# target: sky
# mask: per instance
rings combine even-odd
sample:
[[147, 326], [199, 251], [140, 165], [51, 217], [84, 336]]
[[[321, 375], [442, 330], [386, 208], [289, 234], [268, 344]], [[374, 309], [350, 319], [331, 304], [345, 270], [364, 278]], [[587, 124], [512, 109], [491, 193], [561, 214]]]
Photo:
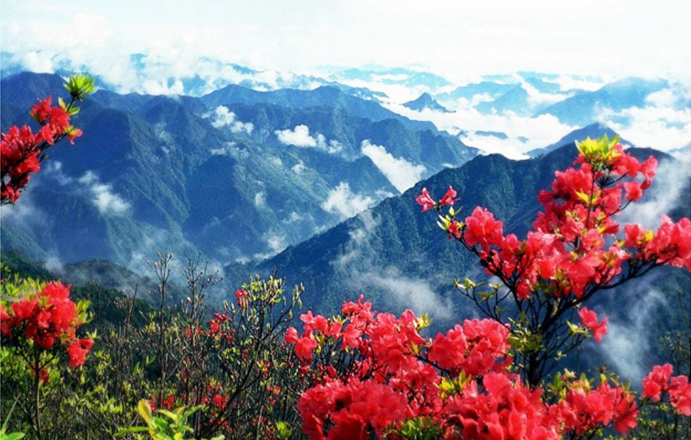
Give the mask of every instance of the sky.
[[[215, 78], [236, 84], [247, 78], [204, 61], [200, 56], [261, 70], [251, 78], [271, 89], [296, 86], [290, 73], [324, 76], [338, 69], [374, 64], [430, 71], [452, 81], [450, 88], [481, 80], [482, 75], [534, 71], [558, 74], [564, 90], [573, 88], [592, 90], [623, 77], [663, 78], [677, 85], [643, 108], [631, 108], [626, 113], [600, 114], [599, 121], [608, 124], [636, 145], [670, 150], [686, 146], [691, 138], [691, 108], [677, 108], [675, 101], [691, 97], [691, 25], [691, 0], [641, 0], [487, 1], [483, 2], [386, 0], [208, 0], [200, 1], [124, 0], [113, 2], [90, 0], [0, 0], [0, 48], [26, 69], [38, 72], [53, 72], [59, 60], [67, 60], [98, 76], [120, 93], [185, 94], [180, 79], [200, 75], [206, 82], [205, 94], [217, 87]], [[389, 108], [410, 118], [430, 120], [444, 131], [499, 131], [510, 138], [470, 137], [466, 141], [488, 153], [499, 152], [513, 158], [525, 157], [525, 152], [551, 144], [575, 129], [551, 116], [527, 117], [478, 113], [475, 102], [455, 107], [452, 114], [414, 114], [400, 104], [418, 97], [425, 88], [338, 79], [345, 84], [385, 92], [391, 102]], [[146, 69], [135, 73], [129, 58], [133, 53], [145, 54]], [[565, 95], [531, 94], [530, 100], [565, 99]], [[248, 129], [241, 121], [233, 121], [238, 128]], [[622, 118], [632, 123], [621, 124]]]
[[174, 1], [148, 0], [107, 2], [91, 0], [73, 1], [2, 0], [0, 31], [2, 50], [13, 52], [69, 53], [72, 58], [116, 58], [120, 55], [138, 52], [179, 59], [182, 70], [186, 59], [202, 55], [259, 68], [308, 72], [320, 66], [355, 66], [372, 63], [396, 66], [421, 65], [430, 68], [457, 83], [479, 74], [531, 70], [619, 77], [628, 75], [691, 78], [691, 29], [688, 25], [691, 3], [687, 0], [644, 0], [488, 1], [484, 2], [384, 0], [234, 0]]

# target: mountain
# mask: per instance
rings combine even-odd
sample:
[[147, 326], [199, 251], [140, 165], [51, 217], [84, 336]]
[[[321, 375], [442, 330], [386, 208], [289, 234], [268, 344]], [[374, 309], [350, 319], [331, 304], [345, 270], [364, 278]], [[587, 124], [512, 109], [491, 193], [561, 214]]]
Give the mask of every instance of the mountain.
[[545, 81], [539, 77], [527, 77], [524, 81], [533, 87], [541, 93], [554, 94], [561, 92], [561, 86], [554, 82]]
[[330, 75], [330, 79], [343, 82], [354, 81], [370, 83], [381, 83], [389, 85], [399, 85], [411, 88], [424, 87], [431, 91], [435, 91], [441, 88], [452, 85], [449, 81], [438, 75], [424, 71], [412, 70], [404, 68], [390, 68], [374, 65], [369, 65], [362, 68], [353, 68], [341, 70]]
[[493, 100], [479, 103], [475, 108], [482, 113], [487, 114], [491, 114], [495, 113], [502, 114], [509, 111], [521, 115], [526, 115], [531, 111], [533, 107], [530, 101], [528, 93], [520, 84], [516, 84], [507, 90], [500, 96]]
[[[527, 153], [529, 157], [538, 157], [548, 153], [558, 148], [571, 144], [578, 140], [583, 140], [587, 138], [596, 139], [601, 137], [606, 134], [611, 139], [618, 134], [605, 124], [598, 123], [594, 123], [585, 127], [572, 131], [558, 141], [546, 147], [532, 150]], [[633, 145], [625, 140], [620, 138], [620, 142], [624, 144]]]
[[424, 121], [413, 121], [386, 109], [376, 102], [357, 98], [345, 93], [338, 88], [329, 86], [320, 87], [314, 90], [302, 90], [286, 89], [264, 92], [249, 89], [239, 86], [231, 85], [205, 95], [201, 99], [204, 104], [210, 108], [236, 103], [255, 104], [270, 104], [292, 108], [326, 107], [340, 109], [352, 115], [377, 121], [392, 119], [400, 121], [408, 128], [414, 130], [428, 130], [437, 131], [432, 123]]
[[[292, 244], [296, 244], [399, 191], [401, 170], [415, 170], [421, 179], [447, 166], [458, 166], [476, 155], [478, 151], [434, 130], [411, 131], [400, 118], [374, 121], [351, 115], [337, 103], [378, 104], [353, 98], [336, 90], [335, 107], [291, 108], [265, 104], [231, 104], [232, 113], [217, 115], [198, 98], [120, 94], [102, 89], [87, 99], [74, 123], [85, 131], [75, 146], [61, 145], [48, 151], [49, 157], [16, 206], [3, 206], [2, 241], [3, 249], [17, 248], [34, 260], [56, 259], [64, 264], [96, 258], [139, 269], [150, 253], [166, 248], [180, 255], [193, 255], [201, 251], [206, 257], [225, 262], [268, 257]], [[2, 129], [31, 122], [26, 108], [40, 96], [66, 96], [60, 76], [25, 73], [2, 80]], [[279, 142], [276, 131], [293, 130], [299, 124], [309, 124], [323, 148], [303, 148]], [[363, 141], [370, 142], [369, 155], [363, 153]]]
[[[284, 149], [299, 143], [299, 139], [287, 140], [278, 137], [282, 133], [293, 136], [297, 135], [298, 127], [302, 127], [305, 145], [292, 147], [298, 155], [308, 150], [331, 151], [331, 155], [348, 158], [355, 158], [363, 155], [363, 141], [382, 147], [397, 160], [404, 160], [413, 165], [421, 165], [425, 167], [423, 176], [427, 177], [449, 166], [459, 166], [478, 154], [478, 150], [468, 146], [452, 136], [429, 130], [412, 131], [404, 123], [396, 119], [377, 121], [354, 116], [341, 109], [321, 107], [297, 109], [265, 104], [229, 104], [226, 108], [234, 114], [239, 121], [252, 123], [255, 128], [249, 136], [256, 142]], [[315, 145], [306, 147], [310, 143]]]
[[570, 125], [585, 126], [596, 121], [601, 112], [605, 110], [617, 112], [633, 107], [646, 107], [646, 97], [653, 93], [665, 89], [670, 85], [664, 80], [648, 80], [637, 78], [624, 78], [592, 92], [581, 92], [569, 98], [536, 112], [535, 116], [546, 114], [554, 115], [563, 123]]
[[479, 130], [481, 131], [474, 131], [475, 135], [489, 137], [495, 137], [499, 139], [505, 140], [509, 138], [507, 134], [503, 132], [491, 131], [485, 131]]
[[476, 95], [485, 95], [492, 99], [500, 96], [515, 87], [515, 84], [508, 84], [489, 81], [485, 81], [478, 83], [471, 83], [457, 88], [452, 91], [435, 95], [435, 98], [441, 102], [456, 101], [460, 99], [472, 100]]
[[434, 111], [438, 111], [444, 113], [449, 113], [450, 111], [441, 105], [436, 101], [427, 93], [422, 93], [420, 97], [415, 100], [404, 103], [403, 106], [416, 111], [430, 110]]
[[[436, 215], [422, 215], [415, 199], [424, 186], [437, 198], [452, 184], [459, 193], [463, 216], [467, 215], [477, 206], [488, 207], [505, 225], [505, 230], [523, 237], [541, 207], [536, 196], [539, 190], [549, 187], [555, 172], [571, 165], [576, 154], [574, 146], [559, 149], [535, 159], [514, 161], [499, 155], [479, 156], [458, 168], [445, 170], [422, 182], [399, 196], [386, 199], [376, 206], [259, 264], [228, 266], [226, 272], [230, 279], [242, 279], [249, 274], [276, 271], [291, 283], [303, 282], [306, 291], [302, 301], [310, 307], [330, 313], [345, 300], [355, 298], [363, 291], [381, 309], [399, 311], [406, 307], [432, 312], [432, 316], [468, 315], [454, 298], [452, 277], [484, 277], [482, 270], [473, 258], [453, 241], [445, 239], [438, 229]], [[671, 158], [655, 149], [631, 149], [635, 156], [646, 159], [651, 153], [663, 162]], [[682, 206], [674, 215], [690, 215], [691, 206]], [[656, 193], [651, 193], [647, 199], [654, 199]], [[691, 191], [687, 184], [686, 195]]]

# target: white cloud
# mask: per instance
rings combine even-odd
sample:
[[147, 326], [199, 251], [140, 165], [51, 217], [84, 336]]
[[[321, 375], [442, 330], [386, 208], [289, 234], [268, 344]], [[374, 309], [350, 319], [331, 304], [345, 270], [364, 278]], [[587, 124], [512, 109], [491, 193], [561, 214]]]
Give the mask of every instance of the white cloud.
[[684, 189], [688, 189], [691, 178], [691, 150], [687, 150], [684, 155], [679, 155], [678, 160], [674, 160], [662, 162], [656, 171], [656, 176], [648, 192], [645, 200], [630, 204], [617, 221], [621, 223], [637, 223], [648, 229], [656, 229], [660, 224], [661, 216], [668, 214], [677, 206], [686, 203], [681, 198]]
[[598, 115], [598, 119], [619, 133], [626, 139], [638, 146], [647, 146], [666, 151], [682, 147], [688, 144], [691, 139], [691, 108], [685, 108], [677, 110], [671, 107], [661, 107], [670, 97], [665, 94], [659, 94], [653, 97], [653, 102], [657, 105], [651, 105], [643, 108], [637, 107], [632, 107], [619, 112], [615, 112], [605, 109]]
[[426, 169], [423, 165], [415, 165], [402, 158], [396, 158], [386, 151], [385, 147], [373, 144], [368, 140], [364, 140], [361, 145], [362, 153], [371, 159], [387, 178], [401, 193], [415, 185], [422, 177]]
[[325, 211], [339, 215], [343, 219], [351, 217], [365, 210], [374, 204], [375, 201], [371, 197], [359, 195], [352, 192], [347, 182], [341, 182], [338, 186], [329, 192], [327, 199], [321, 206]]
[[212, 155], [220, 155], [224, 156], [235, 157], [242, 154], [239, 149], [235, 148], [236, 144], [233, 142], [227, 142], [218, 148], [213, 148], [209, 150]]
[[615, 320], [610, 317], [608, 324], [608, 333], [597, 347], [597, 352], [608, 361], [623, 378], [631, 380], [635, 383], [639, 382], [647, 373], [651, 366], [646, 363], [650, 348], [650, 341], [644, 336], [650, 333], [646, 330], [653, 324], [651, 310], [667, 306], [664, 295], [657, 290], [649, 290], [636, 299], [636, 306], [627, 308], [625, 319]]
[[300, 161], [294, 165], [291, 169], [295, 174], [300, 175], [304, 172], [307, 168], [304, 163], [305, 162]]
[[64, 186], [72, 183], [74, 179], [67, 175], [63, 170], [63, 164], [59, 161], [48, 161], [43, 167], [44, 176], [52, 178], [56, 180], [60, 185]]
[[558, 77], [549, 81], [559, 84], [561, 92], [565, 92], [573, 90], [596, 91], [606, 84], [599, 79], [589, 78], [584, 78], [576, 76], [566, 75], [559, 75]]
[[162, 142], [169, 145], [174, 144], [174, 140], [171, 134], [166, 131], [166, 122], [162, 122], [154, 124], [154, 131], [157, 138]]
[[308, 126], [304, 125], [296, 125], [293, 130], [288, 129], [284, 130], [276, 130], [275, 133], [278, 139], [282, 144], [287, 145], [301, 147], [317, 147], [317, 141], [314, 137], [310, 136], [310, 131]]
[[184, 92], [184, 86], [181, 80], [174, 80], [171, 85], [168, 80], [147, 79], [142, 82], [142, 90], [145, 94], [154, 95], [182, 95]]
[[291, 212], [289, 216], [285, 219], [281, 221], [284, 222], [282, 223], [289, 224], [301, 221], [305, 219], [306, 218], [302, 215], [296, 212]]
[[231, 132], [236, 134], [243, 133], [250, 135], [254, 129], [254, 125], [251, 121], [245, 123], [237, 120], [235, 113], [231, 112], [226, 106], [219, 106], [212, 111], [204, 115], [205, 118], [211, 118], [211, 124], [216, 128], [220, 128], [229, 127]]
[[350, 239], [345, 245], [345, 249], [343, 253], [337, 257], [337, 259], [331, 263], [341, 270], [348, 271], [346, 268], [352, 261], [357, 261], [361, 254], [362, 247], [372, 235], [381, 222], [379, 218], [373, 216], [371, 211], [365, 211], [356, 216], [362, 225], [348, 231]]
[[268, 158], [269, 162], [278, 167], [282, 167], [283, 165], [283, 161], [278, 157], [273, 157], [273, 156]]
[[[570, 126], [562, 123], [552, 115], [541, 115], [537, 117], [520, 116], [510, 112], [501, 115], [495, 114], [483, 114], [476, 110], [468, 100], [462, 99], [449, 107], [454, 113], [443, 113], [426, 110], [417, 112], [398, 104], [386, 104], [387, 108], [411, 119], [431, 121], [440, 130], [455, 134], [462, 132], [469, 133], [466, 144], [481, 149], [485, 154], [498, 153], [513, 159], [525, 158], [525, 153], [533, 149], [542, 148], [555, 142], [570, 132], [580, 127]], [[474, 131], [488, 131], [501, 132], [507, 135], [508, 139], [500, 139], [490, 136], [473, 136]]]
[[369, 272], [355, 276], [355, 282], [364, 289], [368, 286], [383, 290], [390, 295], [394, 302], [412, 310], [419, 316], [425, 313], [429, 314], [431, 318], [445, 320], [453, 317], [454, 306], [450, 298], [444, 298], [437, 294], [429, 281], [419, 278], [408, 277], [402, 274], [396, 269], [392, 268], [382, 272]]
[[27, 70], [38, 73], [53, 73], [54, 70], [51, 58], [44, 53], [39, 51], [32, 51], [25, 54], [21, 61], [23, 65]]
[[278, 130], [274, 132], [279, 142], [285, 145], [294, 146], [304, 148], [315, 148], [333, 154], [340, 153], [343, 149], [343, 145], [336, 140], [329, 140], [322, 134], [317, 132], [315, 136], [310, 135], [310, 130], [308, 126], [301, 124], [296, 126], [292, 129]]
[[266, 196], [265, 192], [261, 191], [257, 193], [256, 192], [254, 199], [255, 206], [260, 207], [265, 207], [266, 205]]
[[282, 235], [272, 232], [266, 235], [266, 241], [269, 248], [271, 254], [275, 254], [279, 253], [285, 249], [288, 244], [286, 238]]
[[131, 205], [117, 194], [113, 192], [110, 185], [101, 183], [97, 175], [91, 171], [87, 171], [83, 176], [78, 179], [78, 182], [87, 187], [92, 196], [91, 200], [101, 213], [105, 215], [111, 215], [120, 216], [128, 214], [131, 207]]

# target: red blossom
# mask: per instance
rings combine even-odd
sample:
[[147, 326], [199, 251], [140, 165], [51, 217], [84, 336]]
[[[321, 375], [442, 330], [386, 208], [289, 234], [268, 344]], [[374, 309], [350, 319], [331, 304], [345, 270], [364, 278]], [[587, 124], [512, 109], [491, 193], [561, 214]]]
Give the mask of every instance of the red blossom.
[[452, 205], [460, 199], [456, 198], [457, 194], [457, 193], [450, 185], [449, 188], [439, 202], [440, 207], [441, 206], [448, 205]]
[[600, 342], [603, 336], [607, 334], [607, 323], [608, 319], [606, 316], [601, 322], [597, 323], [597, 314], [593, 311], [585, 307], [581, 307], [579, 311], [579, 315], [584, 326], [593, 333], [593, 336], [596, 342]]
[[427, 189], [423, 187], [421, 195], [417, 196], [416, 200], [418, 204], [422, 206], [422, 212], [426, 212], [435, 206], [436, 202], [432, 199]]

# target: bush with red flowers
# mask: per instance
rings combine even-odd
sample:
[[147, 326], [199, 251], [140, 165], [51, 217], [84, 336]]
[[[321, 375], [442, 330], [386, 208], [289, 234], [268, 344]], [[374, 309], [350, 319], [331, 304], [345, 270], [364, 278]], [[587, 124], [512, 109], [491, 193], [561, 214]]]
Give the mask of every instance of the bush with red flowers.
[[82, 135], [82, 131], [70, 124], [70, 117], [78, 113], [79, 109], [75, 104], [94, 91], [94, 80], [86, 75], [75, 75], [70, 77], [64, 87], [70, 92], [71, 100], [68, 104], [59, 98], [59, 106], [51, 106], [52, 97], [45, 98], [31, 108], [31, 116], [41, 127], [35, 134], [30, 126], [25, 125], [21, 127], [13, 126], [6, 133], [1, 133], [0, 152], [0, 204], [16, 203], [20, 196], [20, 192], [28, 184], [31, 174], [40, 171], [40, 163], [44, 157], [43, 152], [66, 137], [72, 145], [75, 139]]
[[[292, 345], [314, 385], [301, 396], [298, 406], [303, 422], [303, 431], [310, 439], [431, 438], [458, 439], [535, 439], [594, 438], [611, 429], [623, 435], [635, 428], [641, 409], [659, 402], [664, 393], [677, 415], [691, 415], [691, 388], [685, 375], [673, 377], [671, 364], [656, 368], [643, 382], [642, 400], [614, 375], [602, 375], [597, 379], [554, 371], [561, 359], [580, 346], [587, 336], [599, 343], [607, 333], [607, 317], [599, 321], [596, 313], [584, 305], [597, 293], [623, 284], [664, 264], [691, 270], [691, 221], [685, 218], [675, 222], [665, 216], [658, 231], [647, 231], [638, 225], [624, 225], [625, 238], [618, 237], [621, 227], [614, 219], [631, 203], [639, 200], [651, 184], [657, 162], [653, 156], [641, 163], [623, 149], [619, 143], [606, 138], [581, 142], [574, 168], [556, 172], [551, 191], [541, 191], [538, 198], [544, 206], [524, 240], [503, 231], [503, 223], [485, 208], [478, 207], [462, 222], [453, 206], [459, 198], [451, 186], [438, 203], [425, 187], [417, 198], [423, 212], [436, 209], [444, 232], [477, 258], [487, 274], [501, 281], [489, 289], [468, 279], [455, 282], [462, 294], [473, 302], [486, 319], [468, 321], [430, 339], [420, 335], [428, 318], [417, 318], [409, 309], [400, 316], [373, 312], [368, 302], [344, 303], [342, 315], [331, 319], [309, 313], [302, 315], [303, 330], [289, 329], [285, 340]], [[580, 324], [571, 322], [577, 313]]]

